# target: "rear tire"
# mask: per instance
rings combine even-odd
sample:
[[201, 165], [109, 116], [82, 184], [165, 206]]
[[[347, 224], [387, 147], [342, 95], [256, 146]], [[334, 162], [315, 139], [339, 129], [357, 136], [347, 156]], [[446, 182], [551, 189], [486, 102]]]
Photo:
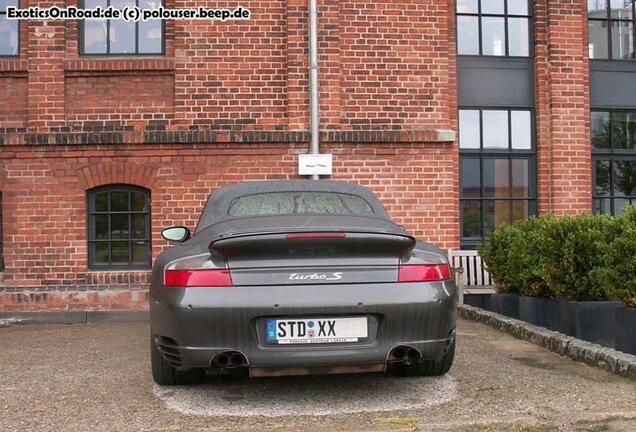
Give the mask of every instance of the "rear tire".
[[168, 362], [162, 356], [151, 334], [150, 342], [151, 348], [151, 364], [153, 380], [158, 384], [167, 386], [178, 385], [189, 385], [201, 383], [205, 377], [205, 373], [203, 369], [192, 369], [185, 371], [181, 371], [176, 369]]
[[456, 342], [454, 337], [453, 340], [447, 349], [445, 354], [441, 358], [432, 360], [419, 360], [410, 365], [401, 365], [401, 375], [410, 377], [417, 376], [438, 376], [445, 375], [450, 370], [454, 360]]

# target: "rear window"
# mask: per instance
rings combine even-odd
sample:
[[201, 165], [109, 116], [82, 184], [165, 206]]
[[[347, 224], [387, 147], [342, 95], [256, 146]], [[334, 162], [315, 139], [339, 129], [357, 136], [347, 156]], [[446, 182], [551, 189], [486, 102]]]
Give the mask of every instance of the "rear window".
[[372, 207], [366, 200], [358, 196], [348, 194], [328, 192], [277, 192], [242, 196], [232, 201], [229, 207], [229, 215], [236, 217], [243, 217], [277, 215], [311, 214], [324, 215], [350, 215], [367, 216], [375, 214]]

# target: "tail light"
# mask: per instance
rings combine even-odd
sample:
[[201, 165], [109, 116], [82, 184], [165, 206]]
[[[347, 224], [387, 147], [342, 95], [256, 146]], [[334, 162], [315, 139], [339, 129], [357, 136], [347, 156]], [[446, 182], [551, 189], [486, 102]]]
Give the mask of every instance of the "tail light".
[[165, 275], [165, 285], [171, 287], [232, 287], [232, 280], [229, 270], [166, 270]]
[[443, 281], [451, 279], [451, 273], [449, 265], [444, 263], [445, 264], [424, 264], [400, 265], [398, 273], [398, 282], [404, 283], [405, 282], [428, 282]]
[[190, 257], [171, 262], [165, 267], [164, 274], [164, 285], [168, 287], [176, 287], [180, 288], [191, 287], [202, 287], [200, 288], [213, 287], [224, 288], [233, 286], [230, 270], [226, 266], [224, 262], [215, 262], [208, 253], [204, 255]]

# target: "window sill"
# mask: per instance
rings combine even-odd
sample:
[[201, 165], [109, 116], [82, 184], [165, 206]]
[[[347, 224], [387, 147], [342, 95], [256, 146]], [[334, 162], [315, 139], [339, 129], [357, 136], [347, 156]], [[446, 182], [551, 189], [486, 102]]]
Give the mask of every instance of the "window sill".
[[104, 270], [87, 270], [86, 277], [87, 285], [116, 286], [125, 286], [146, 285], [150, 282], [151, 269], [130, 269], [110, 270], [106, 269]]
[[78, 75], [102, 73], [107, 74], [119, 73], [154, 72], [174, 72], [175, 68], [175, 62], [173, 58], [157, 57], [114, 58], [107, 58], [102, 57], [94, 58], [68, 59], [64, 61], [64, 68], [67, 75]]
[[9, 57], [0, 57], [0, 74], [5, 75], [15, 75], [26, 76], [28, 69], [28, 61], [17, 57], [13, 58]]

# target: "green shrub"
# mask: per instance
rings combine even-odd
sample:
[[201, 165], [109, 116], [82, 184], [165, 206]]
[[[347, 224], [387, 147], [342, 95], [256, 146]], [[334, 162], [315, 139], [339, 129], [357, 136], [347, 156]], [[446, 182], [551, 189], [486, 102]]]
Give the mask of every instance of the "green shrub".
[[544, 264], [541, 271], [541, 276], [549, 288], [550, 293], [556, 297], [564, 297], [579, 301], [598, 301], [607, 299], [607, 294], [602, 283], [602, 270], [611, 242], [620, 232], [618, 219], [611, 216], [578, 215], [559, 218], [556, 222], [548, 225], [544, 233], [544, 246], [543, 252]]
[[502, 226], [493, 233], [488, 244], [480, 248], [480, 253], [496, 283], [499, 293], [518, 293], [525, 296], [542, 297], [564, 297], [579, 301], [599, 301], [617, 299], [632, 307], [636, 307], [636, 205], [627, 209], [621, 217], [585, 215], [560, 217], [548, 215]]
[[604, 266], [598, 271], [601, 283], [609, 299], [618, 300], [624, 302], [627, 306], [636, 308], [636, 206], [632, 206], [619, 219], [621, 234], [612, 241], [604, 258]]

